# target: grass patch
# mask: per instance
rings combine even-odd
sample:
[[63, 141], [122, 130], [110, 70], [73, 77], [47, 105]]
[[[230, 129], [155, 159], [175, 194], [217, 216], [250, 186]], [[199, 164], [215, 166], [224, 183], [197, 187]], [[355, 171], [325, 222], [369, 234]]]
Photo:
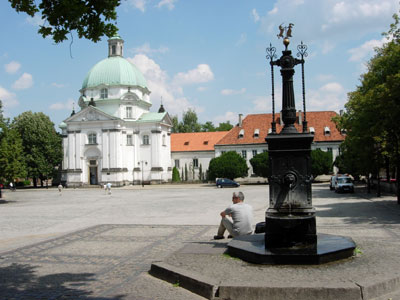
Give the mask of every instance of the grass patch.
[[172, 287], [179, 287], [180, 285], [179, 281], [178, 281], [172, 285], [174, 286]]
[[229, 255], [231, 254], [225, 253], [223, 255], [224, 257], [229, 259], [240, 260], [239, 258]]
[[354, 250], [354, 255], [362, 255], [363, 254], [362, 250], [358, 247], [357, 246]]

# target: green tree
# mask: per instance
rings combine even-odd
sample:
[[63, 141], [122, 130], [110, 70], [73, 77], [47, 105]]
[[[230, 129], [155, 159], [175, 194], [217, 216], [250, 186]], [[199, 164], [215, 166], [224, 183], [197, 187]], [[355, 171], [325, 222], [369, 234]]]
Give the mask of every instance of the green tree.
[[53, 174], [54, 168], [60, 164], [62, 160], [62, 141], [60, 136], [56, 131], [49, 117], [42, 113], [33, 113], [29, 111], [21, 114], [14, 119], [11, 125], [11, 127], [18, 131], [22, 139], [24, 154], [27, 165], [28, 176], [33, 178], [35, 187], [37, 184], [36, 180], [37, 178], [41, 179], [41, 183], [43, 186], [43, 180], [46, 179]]
[[[398, 125], [400, 121], [400, 42], [399, 16], [395, 13], [394, 22], [390, 26], [390, 30], [383, 34], [389, 38], [394, 38], [381, 47], [375, 49], [375, 55], [368, 63], [366, 73], [361, 76], [360, 84], [355, 91], [349, 93], [348, 101], [345, 106], [347, 112], [342, 116], [335, 119], [337, 126], [347, 131], [345, 154], [349, 157], [357, 155], [356, 168], [362, 175], [377, 174], [385, 162], [389, 169], [392, 164], [396, 169], [397, 184], [399, 184], [400, 178], [400, 129]], [[397, 201], [400, 205], [400, 190], [398, 185]]]
[[199, 169], [199, 173], [198, 177], [199, 175], [199, 180], [202, 181], [204, 180], [203, 172], [202, 168], [202, 164], [200, 163]]
[[230, 124], [230, 121], [226, 121], [228, 122], [219, 123], [219, 125], [216, 129], [216, 131], [228, 131], [232, 129], [234, 125]]
[[18, 132], [14, 129], [10, 129], [2, 126], [2, 130], [1, 134], [2, 136], [0, 144], [0, 178], [4, 178], [8, 181], [13, 183], [16, 178], [23, 178], [27, 175], [25, 162], [23, 150], [22, 140]]
[[204, 132], [215, 132], [216, 130], [212, 122], [211, 121], [207, 121], [207, 122], [201, 125], [201, 131]]
[[217, 178], [226, 178], [233, 179], [239, 177], [246, 177], [248, 174], [248, 169], [247, 165], [246, 160], [235, 151], [230, 151], [222, 154], [218, 157], [211, 159], [209, 166], [208, 172], [210, 180], [214, 180]]
[[328, 174], [331, 172], [332, 168], [332, 156], [331, 152], [325, 152], [320, 149], [316, 149], [311, 151], [311, 172], [315, 179], [318, 175], [326, 174]]
[[251, 159], [250, 158], [250, 163], [252, 166], [254, 174], [258, 176], [267, 178], [269, 175], [269, 163], [268, 152], [264, 152], [256, 155]]
[[174, 166], [172, 173], [172, 182], [177, 182], [181, 181], [178, 169], [175, 167]]
[[109, 37], [113, 36], [118, 30], [115, 25], [117, 18], [116, 8], [120, 5], [120, 0], [59, 0], [55, 1], [45, 0], [40, 1], [26, 0], [9, 0], [12, 7], [18, 12], [23, 12], [33, 17], [37, 14], [42, 17], [43, 23], [39, 28], [38, 32], [44, 38], [50, 36], [56, 44], [67, 40], [70, 34], [72, 38], [72, 32], [77, 32], [79, 38], [85, 38], [94, 42], [99, 41], [101, 37], [105, 35]]
[[189, 110], [183, 113], [182, 121], [179, 125], [179, 132], [200, 132], [201, 130], [201, 126], [198, 122], [198, 120], [197, 115], [195, 111], [191, 109], [187, 109]]
[[172, 119], [172, 130], [171, 128], [172, 133], [178, 133], [179, 131], [179, 123], [178, 118], [177, 116], [173, 116]]

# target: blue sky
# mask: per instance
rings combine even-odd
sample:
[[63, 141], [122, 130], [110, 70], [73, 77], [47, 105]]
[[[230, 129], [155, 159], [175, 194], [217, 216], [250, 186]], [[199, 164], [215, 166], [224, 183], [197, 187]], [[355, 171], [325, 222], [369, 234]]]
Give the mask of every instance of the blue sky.
[[[158, 111], [161, 99], [167, 111], [181, 119], [182, 112], [190, 108], [195, 109], [201, 122], [211, 121], [215, 124], [229, 120], [233, 124], [237, 123], [238, 114], [261, 113], [271, 112], [271, 87], [270, 68], [266, 58], [265, 48], [271, 43], [276, 47], [278, 56], [284, 48], [282, 41], [277, 39], [278, 27], [281, 23], [294, 23], [293, 34], [289, 48], [296, 55], [296, 46], [302, 41], [309, 47], [305, 65], [307, 110], [312, 111], [343, 109], [348, 93], [356, 88], [361, 74], [366, 71], [365, 64], [373, 54], [373, 48], [381, 45], [385, 40], [380, 33], [388, 30], [393, 14], [399, 11], [399, 0], [251, 0], [122, 0], [122, 5], [117, 9], [119, 33], [125, 42], [125, 56], [141, 70], [146, 78], [151, 91], [152, 111]], [[5, 115], [12, 118], [27, 110], [45, 112], [57, 126], [70, 115], [74, 102], [76, 111], [82, 83], [89, 69], [99, 61], [107, 57], [107, 38], [97, 43], [79, 40], [74, 32], [72, 40], [56, 45], [49, 39], [44, 39], [36, 33], [41, 21], [40, 17], [31, 18], [24, 14], [18, 14], [10, 6], [8, 1], [0, 1], [0, 98], [3, 103]], [[294, 80], [297, 110], [302, 109], [301, 82], [301, 67], [297, 66]], [[276, 111], [281, 109], [281, 75], [275, 67]]]

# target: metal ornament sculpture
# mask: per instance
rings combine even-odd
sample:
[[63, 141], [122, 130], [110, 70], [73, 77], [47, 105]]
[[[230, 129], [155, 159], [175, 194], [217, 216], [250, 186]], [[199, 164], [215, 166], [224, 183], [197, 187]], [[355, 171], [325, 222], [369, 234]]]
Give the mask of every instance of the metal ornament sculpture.
[[[311, 145], [315, 136], [307, 131], [306, 108], [305, 104], [304, 59], [307, 55], [307, 47], [303, 42], [297, 47], [299, 59], [293, 57], [291, 52], [288, 48], [294, 24], [290, 22], [289, 26], [279, 25], [278, 38], [282, 38], [285, 48], [280, 58], [276, 60], [276, 48], [271, 44], [266, 50], [271, 70], [272, 92], [272, 129], [266, 138], [268, 146], [270, 173], [268, 177], [269, 183], [269, 206], [265, 215], [265, 225], [257, 224], [257, 232], [262, 234], [234, 238], [228, 245], [229, 253], [250, 262], [263, 264], [288, 263], [322, 263], [351, 256], [355, 247], [354, 242], [349, 238], [321, 234], [317, 234], [315, 209], [312, 204], [311, 184], [312, 180], [311, 167]], [[296, 128], [297, 119], [293, 83], [294, 67], [300, 63], [302, 67], [302, 80], [304, 119], [301, 133]], [[282, 78], [282, 102], [281, 121], [283, 128], [277, 133], [275, 113], [274, 72], [274, 66], [279, 66]]]

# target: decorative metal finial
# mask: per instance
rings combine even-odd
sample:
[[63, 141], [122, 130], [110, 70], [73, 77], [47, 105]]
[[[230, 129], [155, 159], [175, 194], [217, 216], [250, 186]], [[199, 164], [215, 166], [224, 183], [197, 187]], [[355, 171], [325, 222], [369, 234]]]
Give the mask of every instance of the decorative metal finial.
[[301, 57], [302, 73], [302, 84], [303, 104], [303, 111], [304, 116], [303, 127], [303, 132], [307, 132], [307, 126], [306, 111], [305, 92], [304, 70], [304, 62], [305, 64], [304, 57], [308, 57], [307, 49], [307, 45], [303, 44], [303, 41], [301, 41], [301, 44], [297, 46], [298, 51], [297, 56], [297, 57]]
[[270, 47], [266, 48], [267, 55], [266, 58], [270, 60], [271, 72], [272, 92], [271, 97], [272, 95], [272, 120], [271, 124], [272, 128], [272, 133], [276, 133], [275, 111], [275, 104], [274, 85], [274, 71], [273, 69], [274, 63], [273, 59], [277, 57], [275, 53], [276, 53], [276, 48], [272, 46], [271, 42], [270, 44]]
[[279, 24], [279, 34], [277, 35], [278, 39], [281, 38], [283, 38], [283, 43], [285, 46], [285, 50], [287, 50], [287, 48], [290, 42], [290, 39], [288, 38], [292, 37], [292, 29], [294, 25], [293, 23], [289, 23], [289, 25], [287, 26], [283, 26], [284, 23], [283, 22], [280, 26]]

